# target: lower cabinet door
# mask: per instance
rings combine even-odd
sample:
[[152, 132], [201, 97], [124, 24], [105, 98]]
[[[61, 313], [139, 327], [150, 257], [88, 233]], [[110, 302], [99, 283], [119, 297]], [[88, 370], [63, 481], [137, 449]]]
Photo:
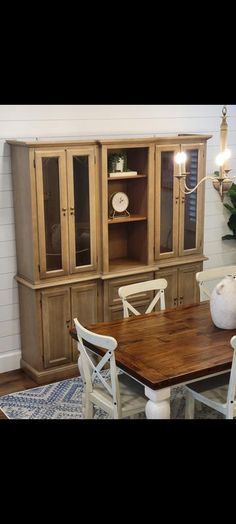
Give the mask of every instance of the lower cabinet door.
[[45, 368], [56, 366], [72, 362], [72, 342], [69, 333], [71, 313], [70, 312], [70, 288], [63, 286], [59, 288], [54, 288], [50, 290], [41, 291], [42, 309], [43, 344], [44, 352], [44, 364]]
[[[98, 288], [97, 283], [92, 283], [78, 284], [71, 287], [72, 318], [72, 327], [73, 325], [73, 318], [77, 318], [84, 326], [98, 322], [100, 320], [98, 317]], [[78, 357], [77, 343], [73, 339], [73, 361], [77, 361]]]
[[[163, 268], [155, 273], [155, 279], [164, 278], [168, 281], [168, 285], [165, 291], [165, 299], [166, 309], [182, 305], [187, 305], [199, 302], [199, 288], [198, 284], [196, 280], [196, 273], [202, 270], [202, 262], [190, 264], [185, 264], [180, 266]], [[159, 302], [157, 306], [159, 309]]]
[[199, 286], [196, 280], [196, 273], [202, 270], [202, 263], [198, 263], [194, 264], [184, 265], [179, 268], [179, 305], [187, 305], [195, 303], [198, 303], [200, 299]]

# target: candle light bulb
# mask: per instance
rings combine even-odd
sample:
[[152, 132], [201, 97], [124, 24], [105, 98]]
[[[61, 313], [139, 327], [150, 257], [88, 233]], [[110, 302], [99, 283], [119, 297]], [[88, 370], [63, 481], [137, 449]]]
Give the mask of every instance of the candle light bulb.
[[175, 160], [178, 165], [182, 163], [182, 154], [183, 154], [182, 152], [178, 152], [175, 156]]
[[224, 156], [225, 160], [228, 160], [231, 156], [231, 152], [227, 147], [224, 151]]
[[218, 166], [222, 166], [224, 164], [225, 158], [223, 152], [222, 152], [218, 154], [215, 160], [215, 161]]
[[183, 153], [179, 152], [175, 155], [175, 160], [178, 165], [178, 174], [181, 175], [181, 162], [182, 154]]
[[[179, 152], [175, 155], [175, 160], [179, 167], [179, 174], [185, 173], [186, 169], [185, 168], [185, 164], [187, 157], [186, 153], [183, 151]], [[182, 171], [181, 168], [181, 164], [182, 166]]]

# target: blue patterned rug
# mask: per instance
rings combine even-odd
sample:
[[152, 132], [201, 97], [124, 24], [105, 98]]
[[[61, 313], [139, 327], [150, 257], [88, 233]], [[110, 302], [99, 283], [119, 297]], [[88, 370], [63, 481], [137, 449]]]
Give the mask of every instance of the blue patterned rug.
[[[82, 408], [82, 399], [83, 385], [82, 380], [79, 376], [78, 378], [69, 379], [55, 383], [7, 395], [0, 397], [0, 408], [9, 419], [83, 419]], [[184, 387], [173, 387], [171, 390], [171, 419], [184, 419], [184, 408], [185, 404], [184, 391]], [[220, 414], [204, 406], [200, 409], [196, 409], [194, 418], [209, 419], [223, 418]], [[109, 418], [107, 414], [101, 409], [96, 409], [94, 418], [97, 419]], [[144, 415], [139, 417], [144, 419]]]

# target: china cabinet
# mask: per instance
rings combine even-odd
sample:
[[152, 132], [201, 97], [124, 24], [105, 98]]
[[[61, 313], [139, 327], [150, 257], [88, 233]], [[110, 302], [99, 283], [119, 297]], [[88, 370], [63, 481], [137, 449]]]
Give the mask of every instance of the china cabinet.
[[[118, 287], [132, 283], [163, 277], [167, 279], [166, 306], [171, 307], [198, 301], [199, 297], [195, 279], [196, 272], [201, 270], [204, 257], [203, 250], [203, 225], [204, 191], [201, 185], [198, 191], [186, 196], [180, 191], [174, 155], [181, 148], [188, 152], [187, 169], [190, 173], [188, 183], [193, 185], [205, 175], [206, 144], [210, 136], [194, 135], [181, 135], [173, 137], [126, 138], [69, 141], [28, 141], [8, 140], [11, 148], [17, 253], [17, 279], [19, 287], [22, 357], [21, 366], [39, 383], [50, 380], [65, 378], [77, 374], [77, 350], [67, 334], [76, 316], [86, 325], [99, 321], [122, 318], [122, 306], [118, 294]], [[150, 294], [136, 296], [134, 304], [143, 312], [151, 298]]]

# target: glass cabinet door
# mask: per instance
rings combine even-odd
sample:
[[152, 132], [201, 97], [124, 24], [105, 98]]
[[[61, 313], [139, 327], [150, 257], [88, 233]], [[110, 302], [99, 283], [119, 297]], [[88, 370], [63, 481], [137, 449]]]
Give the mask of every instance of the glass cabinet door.
[[[203, 223], [202, 217], [203, 213], [202, 207], [203, 205], [203, 185], [200, 185], [197, 190], [190, 194], [186, 195], [180, 192], [180, 255], [199, 252], [201, 248], [201, 243]], [[200, 179], [204, 176], [203, 171], [203, 145], [199, 144], [194, 145], [182, 145], [182, 150], [186, 152], [187, 156], [186, 165], [186, 170], [189, 174], [186, 180], [188, 187], [192, 188], [196, 186]]]
[[39, 268], [41, 277], [51, 277], [65, 274], [68, 270], [68, 238], [67, 215], [67, 193], [65, 163], [65, 152], [60, 150], [52, 151], [36, 151], [35, 155], [36, 165], [37, 204], [38, 212], [39, 246], [40, 264]]
[[175, 176], [177, 173], [178, 167], [174, 160], [174, 156], [179, 150], [179, 146], [171, 145], [169, 146], [156, 146], [156, 201], [157, 201], [155, 225], [155, 235], [156, 239], [155, 246], [155, 258], [157, 259], [173, 257], [178, 255], [178, 250], [179, 198], [179, 191], [178, 182]]
[[95, 174], [95, 158], [94, 149], [93, 148], [67, 150], [68, 191], [69, 215], [69, 240], [70, 262], [70, 273], [95, 269], [96, 265], [96, 220], [95, 197], [96, 193]]

